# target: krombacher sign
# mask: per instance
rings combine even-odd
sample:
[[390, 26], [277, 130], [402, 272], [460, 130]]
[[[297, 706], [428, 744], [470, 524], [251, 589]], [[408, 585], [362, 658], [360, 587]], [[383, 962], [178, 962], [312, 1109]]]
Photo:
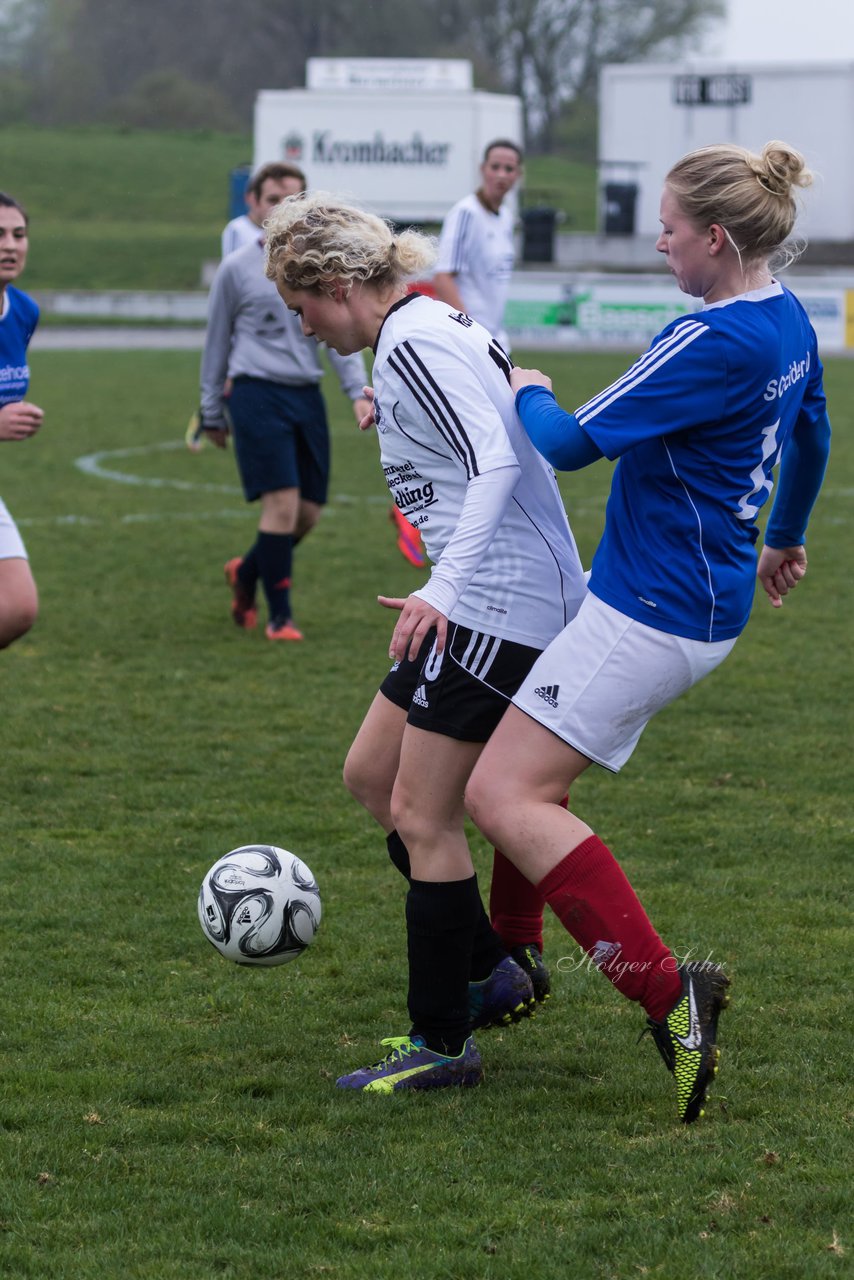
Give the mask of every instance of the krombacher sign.
[[312, 139], [311, 162], [315, 164], [362, 164], [392, 166], [411, 166], [422, 165], [441, 167], [447, 165], [451, 142], [425, 141], [417, 131], [407, 140], [387, 140], [378, 130], [371, 139], [360, 140], [338, 139], [333, 136], [332, 129], [314, 131]]

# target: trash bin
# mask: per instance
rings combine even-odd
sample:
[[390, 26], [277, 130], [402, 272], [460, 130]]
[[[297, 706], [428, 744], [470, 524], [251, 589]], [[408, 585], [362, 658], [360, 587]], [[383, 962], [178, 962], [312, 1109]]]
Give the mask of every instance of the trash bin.
[[603, 190], [604, 204], [604, 230], [606, 235], [633, 235], [635, 230], [635, 215], [638, 190], [637, 183], [605, 183]]
[[251, 174], [251, 165], [243, 165], [230, 170], [229, 185], [228, 221], [246, 213], [245, 193]]
[[534, 207], [522, 211], [523, 262], [532, 263], [553, 263], [555, 255], [555, 230], [557, 218], [557, 211], [549, 207]]

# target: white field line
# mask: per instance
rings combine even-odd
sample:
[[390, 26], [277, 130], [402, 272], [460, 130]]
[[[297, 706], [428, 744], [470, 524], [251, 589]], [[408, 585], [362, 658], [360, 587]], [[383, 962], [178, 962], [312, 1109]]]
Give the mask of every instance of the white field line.
[[[115, 483], [133, 486], [215, 493], [242, 498], [242, 491], [238, 486], [189, 481], [168, 477], [146, 477], [105, 465], [108, 460], [130, 458], [185, 448], [184, 442], [180, 440], [112, 450], [103, 450], [75, 459], [75, 467], [85, 474]], [[105, 518], [107, 523], [130, 525], [165, 521], [232, 520], [245, 521], [247, 517], [246, 504], [237, 507], [203, 512], [182, 511], [126, 513]], [[16, 517], [16, 522], [20, 527], [51, 526], [99, 526], [105, 519], [71, 513], [40, 517]], [[382, 495], [356, 495], [341, 493], [330, 495], [327, 518], [333, 505], [354, 506], [364, 505], [384, 507], [390, 503], [389, 497]]]
[[[186, 448], [182, 439], [152, 444], [100, 451], [76, 458], [74, 466], [85, 474], [113, 482], [132, 486], [214, 493], [242, 498], [242, 492], [237, 486], [190, 481], [169, 477], [146, 477], [105, 465], [110, 459], [126, 459]], [[130, 513], [107, 518], [110, 524], [140, 524], [164, 521], [232, 520], [246, 520], [246, 506], [203, 512], [186, 512], [182, 511]], [[68, 513], [44, 517], [16, 518], [16, 523], [22, 527], [49, 525], [99, 525], [105, 522], [99, 518]], [[337, 493], [330, 496], [330, 506], [388, 506], [390, 499], [382, 494], [359, 495]], [[854, 489], [825, 486], [821, 495], [822, 499], [837, 498], [848, 500], [854, 497]], [[600, 503], [570, 502], [570, 514], [588, 514], [599, 509]]]
[[[105, 465], [108, 460], [139, 457], [158, 452], [179, 450], [185, 447], [184, 442], [179, 440], [112, 450], [103, 450], [75, 459], [75, 467], [85, 474], [117, 483], [140, 487], [169, 488], [185, 491], [220, 493], [242, 497], [242, 492], [239, 486], [182, 480], [171, 477], [157, 477], [139, 476], [131, 471], [121, 470]], [[368, 504], [387, 505], [390, 499], [379, 494], [361, 497], [347, 494], [331, 495], [330, 502], [343, 505]], [[141, 521], [150, 517], [138, 516]]]
[[211, 492], [240, 495], [240, 490], [236, 486], [180, 480], [176, 478], [145, 477], [126, 471], [113, 469], [104, 465], [106, 460], [139, 457], [158, 452], [185, 448], [184, 442], [179, 440], [113, 450], [105, 450], [79, 457], [75, 461], [75, 467], [85, 474], [122, 484], [158, 488], [172, 488], [184, 491]]

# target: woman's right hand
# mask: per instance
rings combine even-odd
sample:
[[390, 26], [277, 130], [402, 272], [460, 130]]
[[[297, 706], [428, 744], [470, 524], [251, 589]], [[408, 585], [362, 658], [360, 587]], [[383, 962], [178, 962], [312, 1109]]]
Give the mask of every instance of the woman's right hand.
[[395, 627], [389, 649], [389, 657], [395, 661], [402, 661], [406, 658], [415, 659], [429, 630], [435, 626], [437, 634], [436, 652], [441, 654], [447, 641], [448, 618], [415, 594], [405, 598], [378, 596], [378, 601], [383, 607], [400, 610], [400, 617]]
[[42, 409], [31, 403], [22, 401], [4, 405], [0, 410], [0, 440], [11, 441], [16, 441], [28, 438], [37, 432], [43, 421], [44, 413]]
[[366, 431], [375, 424], [374, 399], [374, 389], [366, 385], [363, 389], [363, 396], [354, 402], [354, 407], [357, 411], [357, 421], [360, 431]]

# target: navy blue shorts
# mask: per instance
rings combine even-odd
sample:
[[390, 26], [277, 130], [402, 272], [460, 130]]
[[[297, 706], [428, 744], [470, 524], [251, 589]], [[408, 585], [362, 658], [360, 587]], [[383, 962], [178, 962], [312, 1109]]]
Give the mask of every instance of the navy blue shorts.
[[227, 403], [232, 425], [236, 458], [246, 500], [252, 502], [266, 493], [296, 487], [304, 500], [323, 505], [327, 499], [330, 464], [330, 439], [325, 405], [319, 387], [314, 384], [291, 386], [246, 376], [239, 376], [234, 379], [232, 392]]

